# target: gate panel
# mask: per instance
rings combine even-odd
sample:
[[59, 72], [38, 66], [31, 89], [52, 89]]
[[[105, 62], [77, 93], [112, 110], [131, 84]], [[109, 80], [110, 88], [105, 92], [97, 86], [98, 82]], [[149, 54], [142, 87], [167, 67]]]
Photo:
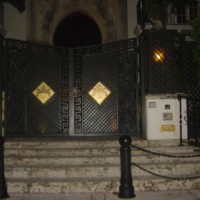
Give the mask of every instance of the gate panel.
[[194, 49], [196, 45], [196, 43], [191, 41], [187, 41], [183, 40], [182, 43], [182, 52], [183, 68], [185, 69], [184, 73], [186, 82], [187, 94], [188, 95], [187, 102], [187, 112], [188, 138], [191, 139], [196, 139], [196, 140], [200, 138], [200, 128], [199, 124], [200, 120], [200, 87], [198, 83], [199, 82], [198, 77], [198, 68], [196, 64], [194, 63], [192, 54]]
[[[136, 40], [129, 40], [100, 46], [77, 49], [75, 50], [74, 57], [75, 64], [74, 69], [74, 84], [76, 91], [76, 95], [74, 98], [74, 110], [75, 118], [74, 117], [75, 126], [74, 124], [75, 134], [87, 134], [85, 135], [99, 134], [103, 135], [108, 134], [117, 134], [121, 133], [132, 134], [136, 133], [137, 125], [137, 120], [134, 120], [137, 115], [137, 74], [137, 67], [136, 63], [137, 55], [137, 45]], [[104, 102], [98, 103], [94, 98], [105, 98]]]
[[[117, 59], [114, 57], [116, 56], [114, 52], [110, 52], [109, 54], [104, 53], [91, 55], [92, 56], [85, 56], [83, 59], [83, 77], [82, 83], [83, 87], [83, 97], [82, 101], [83, 105], [83, 122], [82, 126], [83, 130], [83, 133], [117, 133], [117, 92], [118, 94], [117, 87], [117, 68], [113, 68], [113, 66], [117, 66]], [[88, 94], [98, 82], [102, 83], [110, 92], [109, 96], [99, 105], [92, 97]]]
[[3, 80], [2, 82], [3, 78], [3, 42], [4, 40], [2, 36], [1, 35], [0, 33], [0, 81], [1, 79], [0, 86], [0, 114], [1, 112], [0, 117], [0, 137], [4, 134], [3, 131], [3, 121], [4, 119], [3, 120], [4, 112], [2, 103], [3, 99]]
[[27, 60], [26, 55], [27, 43], [19, 41], [11, 40], [6, 40], [5, 51], [5, 107], [5, 113], [6, 125], [5, 129], [6, 131], [6, 135], [14, 135], [18, 136], [25, 135], [26, 115], [25, 108], [26, 110], [26, 98], [25, 94], [26, 88], [26, 62]]
[[135, 39], [102, 45], [71, 50], [35, 44], [19, 41], [7, 39], [5, 53], [5, 67], [6, 71], [5, 75], [6, 101], [6, 134], [9, 136], [33, 136], [86, 135], [98, 135], [129, 134], [134, 135], [138, 133], [139, 109], [138, 111], [137, 50], [137, 40]]
[[[39, 133], [58, 134], [65, 134], [69, 132], [68, 117], [68, 96], [69, 79], [68, 68], [68, 54], [67, 50], [62, 49], [58, 49], [54, 47], [49, 47], [38, 45], [31, 44], [29, 47], [29, 56], [27, 72], [27, 80], [28, 88], [29, 92], [27, 96], [27, 128], [29, 134]], [[54, 91], [54, 95], [44, 104], [39, 101], [32, 93], [36, 89], [39, 95], [44, 92], [50, 96], [50, 90]], [[37, 90], [36, 88], [43, 82], [50, 88], [41, 87]]]
[[11, 135], [20, 135], [31, 136], [44, 134], [51, 135], [68, 134], [69, 130], [69, 110], [68, 89], [69, 85], [68, 81], [69, 77], [68, 62], [68, 50], [52, 47], [26, 43], [20, 41], [8, 40], [7, 43], [7, 73], [8, 77], [7, 84], [7, 133]]

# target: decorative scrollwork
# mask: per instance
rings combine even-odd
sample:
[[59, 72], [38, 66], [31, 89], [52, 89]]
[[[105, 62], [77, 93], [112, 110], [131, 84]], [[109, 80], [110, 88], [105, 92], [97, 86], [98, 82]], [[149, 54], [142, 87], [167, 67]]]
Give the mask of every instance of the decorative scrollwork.
[[6, 96], [6, 102], [7, 124], [7, 130], [8, 134], [11, 133], [15, 133], [17, 134], [26, 132], [25, 131], [25, 98], [24, 94], [26, 89], [25, 84], [26, 86], [26, 47], [27, 47], [26, 43], [13, 40], [7, 40], [6, 43], [6, 64], [7, 64], [6, 68], [8, 76], [7, 75]]
[[189, 135], [189, 139], [196, 139], [196, 140], [200, 138], [200, 129], [199, 125], [200, 117], [200, 88], [198, 85], [197, 67], [193, 61], [192, 57], [192, 53], [195, 46], [195, 42], [191, 42], [185, 41], [183, 44], [183, 54], [182, 56], [184, 72], [185, 72], [185, 76], [186, 88], [188, 96], [187, 103], [187, 122]]
[[[7, 96], [6, 100], [7, 110], [7, 130], [8, 134], [34, 135], [39, 133], [50, 134], [68, 134], [69, 130], [69, 58], [68, 49], [52, 47], [14, 40], [6, 40], [6, 62], [7, 66], [6, 91]], [[45, 82], [55, 93], [44, 105], [40, 105], [40, 102], [34, 97], [33, 92], [36, 87], [43, 82]]]
[[62, 95], [61, 104], [61, 132], [64, 133], [69, 133], [69, 55], [68, 51], [63, 53], [65, 54], [62, 57], [62, 69], [61, 86], [61, 90], [62, 92], [61, 97]]
[[120, 57], [119, 58], [119, 63], [118, 82], [118, 87], [119, 95], [118, 93], [119, 103], [119, 132], [122, 133], [127, 133], [132, 134], [136, 132], [137, 111], [136, 109], [137, 101], [137, 72], [137, 68], [135, 60], [136, 58], [136, 54], [129, 50], [126, 50], [126, 52], [122, 52]]
[[[7, 40], [6, 45], [6, 76], [6, 80], [7, 130], [8, 134], [29, 135], [43, 134], [52, 135], [60, 134], [65, 135], [69, 133], [69, 129], [74, 130], [69, 127], [69, 91], [71, 91], [69, 81], [69, 49], [53, 47], [14, 40]], [[136, 64], [137, 44], [136, 40], [128, 40], [115, 43], [77, 49], [74, 50], [74, 74], [74, 85], [75, 89], [74, 104], [74, 124], [75, 134], [98, 134], [103, 135], [107, 134], [132, 133], [136, 130], [135, 124], [137, 103], [136, 98], [137, 79]], [[42, 105], [33, 95], [35, 90], [41, 83], [45, 83], [55, 93]], [[89, 92], [97, 83], [101, 83], [106, 89], [99, 89], [99, 97], [102, 91], [107, 93], [106, 98], [99, 104], [93, 100]], [[39, 93], [46, 92], [48, 96], [50, 90], [46, 87], [39, 89]]]
[[[74, 56], [75, 63], [74, 70], [75, 76], [74, 81], [74, 85], [78, 91], [78, 94], [75, 98], [75, 134], [116, 134], [120, 132], [133, 133], [137, 127], [134, 123], [136, 108], [136, 80], [134, 70], [136, 70], [136, 65], [133, 64], [136, 62], [137, 46], [137, 40], [127, 40], [125, 41], [85, 48], [75, 50], [75, 58]], [[101, 105], [99, 105], [87, 94], [99, 81], [108, 88], [111, 93]], [[121, 60], [117, 59], [121, 56]], [[124, 56], [120, 55], [124, 54]]]

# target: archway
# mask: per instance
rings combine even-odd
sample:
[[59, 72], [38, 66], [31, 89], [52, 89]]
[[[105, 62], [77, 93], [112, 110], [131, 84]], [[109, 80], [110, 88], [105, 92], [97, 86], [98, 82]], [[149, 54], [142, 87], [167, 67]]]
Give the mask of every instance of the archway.
[[53, 41], [54, 45], [65, 47], [73, 48], [78, 47], [88, 46], [97, 44], [101, 44], [102, 40], [102, 36], [98, 26], [97, 25], [93, 19], [88, 16], [83, 14], [79, 12], [77, 12], [68, 16], [60, 22], [55, 31]]

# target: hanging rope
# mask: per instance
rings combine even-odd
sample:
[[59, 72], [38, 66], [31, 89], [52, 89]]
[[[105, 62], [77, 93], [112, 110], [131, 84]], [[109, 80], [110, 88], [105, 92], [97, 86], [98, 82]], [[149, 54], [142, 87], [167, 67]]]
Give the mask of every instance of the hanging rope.
[[196, 157], [200, 157], [200, 154], [196, 154], [184, 155], [173, 155], [161, 153], [159, 153], [147, 150], [138, 146], [131, 144], [132, 149], [133, 148], [137, 148], [135, 149], [140, 150], [144, 152], [159, 156], [169, 157], [176, 158], [189, 158]]
[[[133, 162], [132, 161], [132, 165], [133, 165], [146, 172], [152, 175], [163, 178], [177, 180], [191, 180], [200, 178], [200, 175], [196, 176], [180, 177], [169, 176], [158, 174], [149, 170], [144, 168], [138, 164]], [[135, 149], [140, 150], [147, 153], [154, 155], [167, 157], [174, 158], [187, 158], [200, 157], [200, 154], [181, 155], [172, 155], [163, 153], [159, 153], [147, 150], [141, 147], [131, 144], [132, 149], [133, 148], [137, 148]]]
[[198, 179], [200, 178], [200, 174], [199, 176], [194, 176], [188, 177], [190, 176], [186, 177], [175, 177], [163, 175], [161, 175], [146, 169], [137, 164], [133, 162], [132, 161], [132, 165], [133, 165], [146, 172], [152, 175], [163, 178], [175, 180], [191, 180]]

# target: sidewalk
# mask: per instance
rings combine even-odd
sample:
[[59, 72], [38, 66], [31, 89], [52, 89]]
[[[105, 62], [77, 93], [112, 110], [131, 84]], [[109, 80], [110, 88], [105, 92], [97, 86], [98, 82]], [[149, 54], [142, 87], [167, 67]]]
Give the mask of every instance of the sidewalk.
[[[50, 200], [120, 200], [116, 194], [106, 193], [77, 193], [57, 194], [16, 194], [12, 193], [8, 199], [9, 200], [45, 200], [43, 199]], [[200, 190], [196, 190], [192, 189], [193, 190], [179, 190], [152, 192], [136, 192], [136, 198], [133, 199], [136, 200], [200, 200]]]

